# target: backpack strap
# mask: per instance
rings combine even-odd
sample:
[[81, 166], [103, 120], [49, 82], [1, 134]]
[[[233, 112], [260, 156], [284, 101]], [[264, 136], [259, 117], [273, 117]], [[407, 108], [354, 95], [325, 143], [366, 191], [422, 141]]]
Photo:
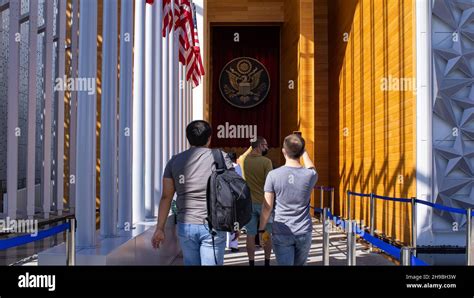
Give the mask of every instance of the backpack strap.
[[227, 169], [224, 158], [222, 154], [221, 150], [217, 149], [212, 149], [212, 153], [216, 166], [216, 170], [223, 170]]

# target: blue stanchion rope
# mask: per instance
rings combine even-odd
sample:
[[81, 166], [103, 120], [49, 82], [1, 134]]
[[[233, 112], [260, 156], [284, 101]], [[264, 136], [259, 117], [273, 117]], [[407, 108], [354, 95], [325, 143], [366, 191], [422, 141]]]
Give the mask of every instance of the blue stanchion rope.
[[465, 215], [466, 213], [465, 209], [450, 207], [438, 204], [420, 200], [417, 199], [416, 202], [422, 204], [429, 206], [433, 208], [449, 212], [461, 214]]
[[377, 199], [389, 200], [392, 201], [401, 202], [410, 203], [411, 201], [411, 199], [403, 198], [399, 198], [383, 196], [378, 195], [374, 194], [373, 197]]
[[46, 230], [41, 231], [40, 230], [36, 236], [29, 235], [25, 235], [12, 238], [3, 240], [0, 240], [0, 250], [4, 250], [10, 248], [22, 245], [43, 239], [59, 233], [69, 229], [70, 227], [70, 223], [66, 223], [56, 226]]
[[356, 193], [357, 192], [348, 191], [347, 193], [350, 195], [354, 196], [363, 197], [370, 197], [370, 194]]

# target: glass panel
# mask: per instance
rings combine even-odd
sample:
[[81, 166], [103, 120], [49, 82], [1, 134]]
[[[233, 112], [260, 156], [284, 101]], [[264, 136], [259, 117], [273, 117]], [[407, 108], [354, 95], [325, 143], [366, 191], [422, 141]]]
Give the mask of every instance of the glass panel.
[[28, 52], [29, 48], [28, 44], [29, 28], [29, 21], [28, 21], [20, 25], [20, 31], [21, 35], [20, 48], [19, 91], [19, 117], [18, 122], [21, 134], [18, 139], [18, 187], [19, 189], [27, 187], [26, 186], [27, 141], [28, 97]]
[[42, 148], [43, 140], [43, 124], [44, 94], [44, 61], [43, 57], [45, 36], [44, 32], [39, 34], [37, 44], [38, 48], [37, 55], [37, 91], [36, 114], [36, 150], [35, 179], [35, 183], [37, 184], [41, 183], [41, 174], [43, 158], [43, 152]]
[[21, 11], [20, 9], [21, 15], [22, 15], [29, 12], [29, 0], [21, 0]]
[[45, 11], [45, 0], [39, 0], [38, 3], [38, 25], [39, 27], [43, 25], [44, 25], [45, 19], [44, 21]]
[[[0, 13], [1, 14], [0, 21], [0, 92], [0, 202], [3, 202], [3, 195], [6, 191], [6, 185], [7, 143], [7, 137], [6, 133], [7, 129], [7, 87], [8, 55], [9, 54], [8, 47], [9, 42], [8, 38], [9, 36], [8, 32], [9, 28], [9, 11], [8, 9]], [[0, 204], [0, 208], [3, 210], [3, 204]]]

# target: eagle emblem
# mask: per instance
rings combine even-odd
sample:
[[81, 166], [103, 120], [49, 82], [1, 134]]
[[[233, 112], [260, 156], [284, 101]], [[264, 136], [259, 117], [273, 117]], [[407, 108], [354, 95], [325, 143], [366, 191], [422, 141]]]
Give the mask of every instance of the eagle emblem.
[[241, 57], [232, 60], [222, 69], [219, 80], [219, 87], [222, 95], [227, 102], [234, 106], [241, 108], [251, 108], [261, 103], [268, 95], [270, 88], [270, 80], [268, 71], [262, 63], [255, 59], [247, 57]]

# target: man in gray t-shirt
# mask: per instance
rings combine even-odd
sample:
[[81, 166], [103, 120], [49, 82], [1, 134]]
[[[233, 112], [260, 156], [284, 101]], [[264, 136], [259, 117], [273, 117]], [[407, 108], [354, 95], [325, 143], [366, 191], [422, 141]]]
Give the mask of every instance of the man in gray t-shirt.
[[[305, 145], [304, 139], [300, 135], [293, 134], [286, 137], [284, 142], [282, 151], [285, 156], [286, 162], [284, 166], [274, 170], [269, 173], [266, 179], [264, 188], [265, 194], [265, 199], [260, 222], [259, 233], [263, 232], [265, 226], [269, 219], [275, 204], [272, 234], [273, 249], [277, 260], [278, 265], [305, 265], [311, 245], [312, 237], [312, 223], [310, 213], [310, 197], [313, 189], [318, 179], [318, 175], [308, 154], [304, 149]], [[299, 163], [302, 156], [305, 168]]]
[[[223, 263], [226, 240], [226, 232], [217, 231], [215, 235], [211, 235], [208, 225], [205, 220], [207, 216], [207, 202], [206, 197], [207, 183], [212, 171], [214, 161], [212, 151], [209, 147], [212, 133], [212, 129], [206, 121], [192, 121], [186, 128], [186, 136], [192, 148], [172, 157], [165, 167], [163, 178], [163, 188], [159, 209], [158, 220], [155, 232], [152, 239], [153, 248], [159, 248], [161, 242], [165, 240], [164, 228], [168, 217], [172, 201], [175, 193], [177, 194], [177, 234], [183, 254], [184, 265], [222, 265]], [[233, 168], [231, 160], [224, 154], [226, 164], [229, 169]]]
[[[177, 221], [181, 223], [190, 224], [204, 224], [207, 216], [207, 208], [206, 193], [207, 183], [212, 171], [212, 165], [214, 161], [211, 149], [204, 147], [191, 147], [191, 148], [177, 155], [173, 156], [167, 164], [164, 171], [163, 178], [169, 178], [173, 179], [177, 197], [176, 201], [177, 207]], [[234, 168], [232, 162], [227, 156], [227, 154], [223, 153], [226, 163], [228, 169]]]

